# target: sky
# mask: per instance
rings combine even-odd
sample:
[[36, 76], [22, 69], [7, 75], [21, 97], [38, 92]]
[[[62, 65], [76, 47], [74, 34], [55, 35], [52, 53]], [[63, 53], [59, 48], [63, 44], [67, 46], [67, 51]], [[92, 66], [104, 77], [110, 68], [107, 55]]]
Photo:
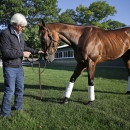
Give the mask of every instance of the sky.
[[[130, 24], [130, 0], [102, 0], [104, 1], [111, 6], [114, 6], [116, 11], [118, 12], [114, 15], [116, 16], [111, 17], [109, 17], [113, 20], [126, 24], [128, 27]], [[58, 8], [61, 8], [61, 12], [59, 13], [61, 13], [65, 11], [67, 10], [65, 9], [72, 9], [76, 10], [76, 7], [80, 5], [82, 5], [86, 7], [89, 7], [93, 2], [97, 2], [99, 0], [58, 0]]]

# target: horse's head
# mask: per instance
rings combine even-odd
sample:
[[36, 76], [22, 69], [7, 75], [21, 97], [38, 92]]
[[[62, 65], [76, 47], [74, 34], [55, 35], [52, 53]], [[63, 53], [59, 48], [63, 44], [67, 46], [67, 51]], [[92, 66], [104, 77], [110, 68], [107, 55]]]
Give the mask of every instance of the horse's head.
[[39, 35], [41, 42], [42, 49], [44, 52], [44, 59], [48, 62], [52, 62], [54, 59], [55, 53], [57, 50], [58, 44], [60, 40], [58, 34], [58, 33], [53, 30], [48, 28], [48, 27], [43, 20], [41, 21], [43, 22], [39, 23]]

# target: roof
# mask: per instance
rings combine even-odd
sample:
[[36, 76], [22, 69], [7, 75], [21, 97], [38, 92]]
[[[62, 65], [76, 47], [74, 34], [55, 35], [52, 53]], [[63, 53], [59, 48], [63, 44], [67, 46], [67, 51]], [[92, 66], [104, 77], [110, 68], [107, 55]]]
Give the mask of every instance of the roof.
[[59, 46], [58, 47], [58, 48], [62, 48], [70, 46], [66, 44], [65, 45]]

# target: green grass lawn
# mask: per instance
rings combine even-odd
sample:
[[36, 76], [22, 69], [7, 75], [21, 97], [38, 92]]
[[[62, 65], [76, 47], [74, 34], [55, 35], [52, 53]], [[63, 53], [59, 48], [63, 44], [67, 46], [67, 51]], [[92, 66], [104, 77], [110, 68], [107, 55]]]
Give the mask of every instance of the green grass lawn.
[[[96, 99], [90, 107], [85, 104], [88, 102], [88, 97], [87, 86], [88, 88], [87, 79], [87, 72], [83, 72], [81, 76], [76, 80], [74, 87], [71, 97], [67, 105], [63, 105], [62, 102], [64, 96], [64, 92], [67, 84], [75, 68], [73, 67], [47, 67], [41, 75], [41, 79], [43, 99], [41, 101], [40, 94], [39, 83], [38, 78], [38, 74], [34, 73], [30, 67], [24, 67], [25, 77], [25, 88], [23, 100], [23, 106], [25, 111], [24, 113], [16, 111], [12, 111], [11, 114], [12, 115], [11, 119], [4, 118], [0, 117], [0, 130], [130, 130], [130, 95], [125, 94], [127, 86], [127, 80], [128, 76], [125, 68], [116, 68], [118, 69], [110, 68], [96, 68], [95, 81], [94, 80], [95, 86], [95, 93]], [[0, 101], [2, 101], [4, 87], [3, 89], [3, 77], [2, 70], [0, 67]], [[35, 67], [35, 72], [39, 71]], [[12, 106], [13, 104], [13, 98], [12, 100]]]

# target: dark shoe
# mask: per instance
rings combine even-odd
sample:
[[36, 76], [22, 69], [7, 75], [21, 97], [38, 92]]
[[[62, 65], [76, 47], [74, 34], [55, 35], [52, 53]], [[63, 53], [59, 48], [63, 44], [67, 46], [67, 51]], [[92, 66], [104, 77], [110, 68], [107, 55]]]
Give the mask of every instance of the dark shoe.
[[10, 110], [16, 110], [14, 106], [10, 108], [12, 109]]
[[19, 110], [17, 109], [13, 106], [12, 108], [11, 106], [11, 110], [23, 112], [23, 110]]
[[0, 115], [0, 117], [5, 118], [9, 118], [10, 120], [11, 116], [4, 115]]
[[68, 104], [68, 98], [66, 96], [63, 100], [63, 104]]
[[130, 91], [127, 91], [126, 94], [130, 94]]
[[85, 105], [90, 106], [93, 104], [93, 101], [87, 101], [89, 102]]

